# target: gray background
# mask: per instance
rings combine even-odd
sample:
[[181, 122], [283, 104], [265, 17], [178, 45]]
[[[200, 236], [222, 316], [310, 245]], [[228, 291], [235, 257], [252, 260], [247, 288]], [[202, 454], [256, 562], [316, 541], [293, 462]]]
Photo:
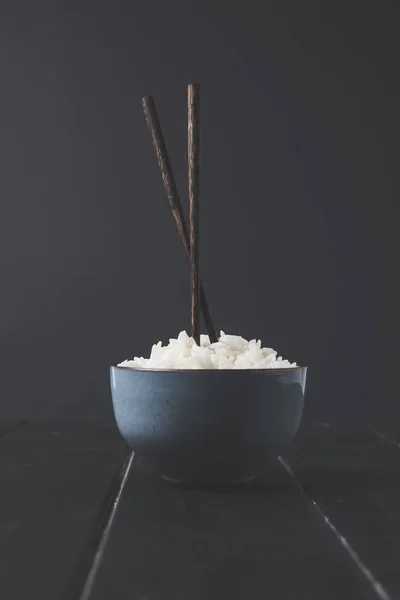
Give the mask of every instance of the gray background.
[[140, 105], [142, 94], [155, 95], [182, 194], [186, 203], [186, 85], [191, 79], [202, 85], [203, 154], [202, 159], [202, 272], [216, 324], [225, 331], [259, 338], [285, 356], [310, 367], [306, 415], [307, 419], [372, 421], [391, 420], [399, 415], [396, 387], [398, 351], [391, 346], [398, 336], [397, 247], [394, 202], [398, 197], [399, 93], [398, 89], [399, 7], [389, 2], [295, 2], [141, 1], [36, 2], [3, 0], [0, 5], [1, 52], [0, 137], [0, 352], [1, 378], [0, 416], [59, 417], [112, 420], [107, 365], [135, 354], [147, 354], [153, 342], [173, 336], [189, 324], [188, 275], [184, 255], [164, 193]]

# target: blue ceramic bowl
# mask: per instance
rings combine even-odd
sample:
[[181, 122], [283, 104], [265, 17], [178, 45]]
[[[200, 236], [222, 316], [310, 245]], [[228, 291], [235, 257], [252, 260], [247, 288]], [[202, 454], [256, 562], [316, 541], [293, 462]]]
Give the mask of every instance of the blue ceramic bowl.
[[298, 429], [302, 416], [307, 368], [301, 367], [284, 369], [252, 370], [158, 370], [134, 369], [111, 366], [111, 387], [113, 404], [116, 421], [121, 434], [140, 458], [168, 481], [199, 483], [218, 483], [242, 481], [252, 478], [264, 468], [271, 457], [276, 457], [293, 439]]

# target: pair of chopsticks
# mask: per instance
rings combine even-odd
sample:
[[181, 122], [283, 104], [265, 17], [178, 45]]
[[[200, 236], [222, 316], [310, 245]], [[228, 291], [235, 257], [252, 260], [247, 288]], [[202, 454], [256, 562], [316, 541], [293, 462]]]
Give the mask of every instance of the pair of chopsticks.
[[199, 86], [191, 83], [188, 87], [188, 164], [189, 220], [190, 226], [188, 231], [181, 204], [180, 199], [160, 123], [153, 98], [149, 96], [142, 98], [142, 104], [146, 119], [151, 135], [167, 197], [190, 265], [191, 293], [191, 333], [196, 343], [200, 346], [200, 307], [203, 314], [206, 327], [211, 342], [218, 341], [208, 304], [205, 291], [200, 279], [199, 260], [199, 198], [200, 150], [200, 107]]

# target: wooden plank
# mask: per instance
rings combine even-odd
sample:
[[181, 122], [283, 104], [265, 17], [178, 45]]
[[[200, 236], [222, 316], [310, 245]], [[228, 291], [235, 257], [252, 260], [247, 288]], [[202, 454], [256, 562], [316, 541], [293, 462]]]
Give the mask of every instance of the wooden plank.
[[55, 600], [78, 597], [87, 573], [82, 571], [82, 565], [87, 564], [87, 554], [91, 552], [90, 542], [101, 519], [101, 511], [107, 510], [107, 494], [114, 477], [118, 473], [128, 450], [115, 429], [83, 425], [60, 425], [42, 424], [25, 426], [3, 437], [0, 447], [0, 598], [10, 600], [22, 600], [26, 598], [39, 598], [43, 600]]
[[360, 569], [366, 569], [365, 577], [372, 576], [371, 583], [376, 589], [377, 597], [382, 598], [400, 597], [400, 574], [399, 570], [400, 548], [400, 450], [372, 431], [345, 431], [325, 426], [316, 428], [300, 436], [284, 456], [309, 498], [313, 499], [344, 541], [355, 554], [355, 561], [360, 563]]
[[322, 598], [326, 600], [376, 598], [375, 594], [334, 537], [327, 529], [281, 465], [274, 463], [263, 478], [245, 486], [229, 486], [207, 490], [179, 489], [164, 482], [143, 467], [140, 461], [134, 461], [110, 534], [86, 600], [109, 600], [113, 598], [135, 600], [220, 600], [225, 597], [231, 600], [259, 599], [268, 597], [279, 600]]

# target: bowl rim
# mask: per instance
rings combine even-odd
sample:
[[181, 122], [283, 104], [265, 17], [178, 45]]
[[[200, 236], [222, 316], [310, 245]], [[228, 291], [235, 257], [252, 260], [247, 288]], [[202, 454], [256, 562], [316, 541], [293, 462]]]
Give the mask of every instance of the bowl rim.
[[304, 366], [300, 366], [279, 368], [264, 368], [242, 369], [172, 369], [150, 368], [141, 368], [122, 366], [110, 364], [110, 369], [114, 369], [137, 372], [172, 373], [241, 373], [270, 373], [268, 374], [276, 373], [280, 373], [298, 371], [307, 371], [308, 367]]

